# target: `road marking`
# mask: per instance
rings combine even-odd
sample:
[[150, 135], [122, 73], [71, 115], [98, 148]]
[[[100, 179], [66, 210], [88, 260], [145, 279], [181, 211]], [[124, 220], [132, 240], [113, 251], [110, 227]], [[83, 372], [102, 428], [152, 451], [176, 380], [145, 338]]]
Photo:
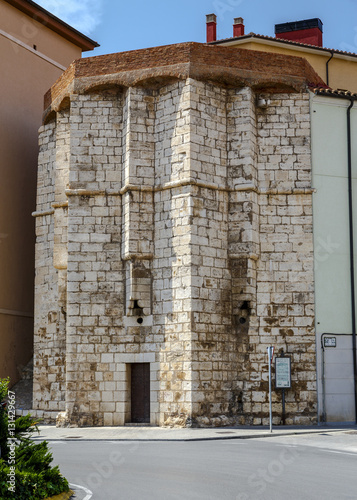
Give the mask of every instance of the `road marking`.
[[220, 444], [235, 445], [239, 444], [239, 446], [248, 444], [248, 440], [243, 439], [239, 439], [231, 438], [233, 439], [228, 438], [225, 439], [220, 439], [214, 440], [215, 443], [219, 442]]
[[356, 452], [352, 452], [328, 449], [316, 446], [309, 444], [303, 443], [299, 445], [289, 445], [277, 444], [275, 445], [279, 447], [290, 448], [304, 447], [307, 448], [313, 448], [316, 450], [321, 450], [327, 452], [339, 454], [345, 454], [349, 455], [356, 456]]
[[88, 489], [82, 486], [71, 483], [70, 484], [69, 482], [70, 486], [84, 490], [84, 491], [87, 495], [86, 496], [83, 500], [90, 500], [92, 497], [93, 493]]
[[325, 449], [323, 450], [331, 453], [342, 454], [348, 455], [357, 456], [357, 454], [353, 452], [340, 451], [327, 449]]
[[290, 444], [276, 444], [277, 447], [290, 448], [298, 448], [296, 447], [300, 446], [302, 445]]
[[275, 445], [279, 447], [280, 448], [298, 448], [304, 445], [296, 444], [277, 444]]

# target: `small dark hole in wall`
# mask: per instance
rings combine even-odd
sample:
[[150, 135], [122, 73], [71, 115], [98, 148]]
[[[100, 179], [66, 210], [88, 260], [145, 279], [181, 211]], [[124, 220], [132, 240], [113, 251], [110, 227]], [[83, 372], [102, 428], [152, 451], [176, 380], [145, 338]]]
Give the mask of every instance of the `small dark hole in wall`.
[[246, 318], [242, 317], [239, 319], [240, 324], [245, 324], [246, 322]]
[[142, 319], [141, 317], [137, 319], [137, 323], [142, 324], [143, 322], [143, 317]]
[[[132, 307], [131, 314], [132, 316], [136, 316], [138, 318], [142, 317], [144, 314], [143, 309], [141, 306], [140, 308], [139, 299], [133, 300], [132, 301]], [[140, 323], [138, 319], [137, 318], [138, 323]]]

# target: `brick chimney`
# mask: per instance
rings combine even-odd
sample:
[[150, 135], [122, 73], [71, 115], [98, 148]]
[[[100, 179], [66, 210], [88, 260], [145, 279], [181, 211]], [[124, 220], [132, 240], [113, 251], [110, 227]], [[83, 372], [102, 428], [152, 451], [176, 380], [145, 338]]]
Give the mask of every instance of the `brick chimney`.
[[234, 18], [233, 31], [233, 37], [239, 37], [243, 35], [244, 35], [244, 22], [243, 18], [239, 17], [238, 18]]
[[276, 38], [314, 45], [322, 48], [322, 26], [323, 24], [319, 18], [315, 18], [313, 19], [305, 20], [280, 24], [275, 24], [275, 34]]
[[217, 37], [216, 32], [217, 18], [215, 14], [208, 14], [210, 15], [206, 15], [206, 39], [207, 43], [211, 42], [216, 41]]

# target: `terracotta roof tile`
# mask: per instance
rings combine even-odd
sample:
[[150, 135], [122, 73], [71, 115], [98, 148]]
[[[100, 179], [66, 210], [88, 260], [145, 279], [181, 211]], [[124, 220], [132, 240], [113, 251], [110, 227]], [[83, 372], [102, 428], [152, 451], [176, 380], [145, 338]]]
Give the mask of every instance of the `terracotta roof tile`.
[[318, 87], [314, 87], [309, 89], [317, 95], [330, 96], [335, 97], [348, 98], [352, 97], [353, 99], [357, 98], [357, 93], [354, 93], [347, 90], [339, 89], [335, 89]]

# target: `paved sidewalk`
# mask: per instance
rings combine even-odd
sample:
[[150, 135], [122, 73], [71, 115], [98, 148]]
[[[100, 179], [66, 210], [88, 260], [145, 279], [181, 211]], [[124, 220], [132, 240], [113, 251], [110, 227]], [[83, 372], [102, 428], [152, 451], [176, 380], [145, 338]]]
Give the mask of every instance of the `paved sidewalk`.
[[305, 427], [289, 426], [274, 426], [271, 434], [268, 427], [232, 427], [210, 428], [167, 428], [144, 426], [146, 427], [128, 425], [121, 427], [93, 427], [71, 428], [57, 428], [53, 425], [39, 425], [40, 434], [33, 437], [38, 440], [87, 440], [150, 441], [188, 441], [207, 440], [230, 439], [241, 439], [270, 437], [286, 435], [312, 434], [319, 433], [349, 431], [357, 431], [357, 426], [353, 425], [326, 425]]

